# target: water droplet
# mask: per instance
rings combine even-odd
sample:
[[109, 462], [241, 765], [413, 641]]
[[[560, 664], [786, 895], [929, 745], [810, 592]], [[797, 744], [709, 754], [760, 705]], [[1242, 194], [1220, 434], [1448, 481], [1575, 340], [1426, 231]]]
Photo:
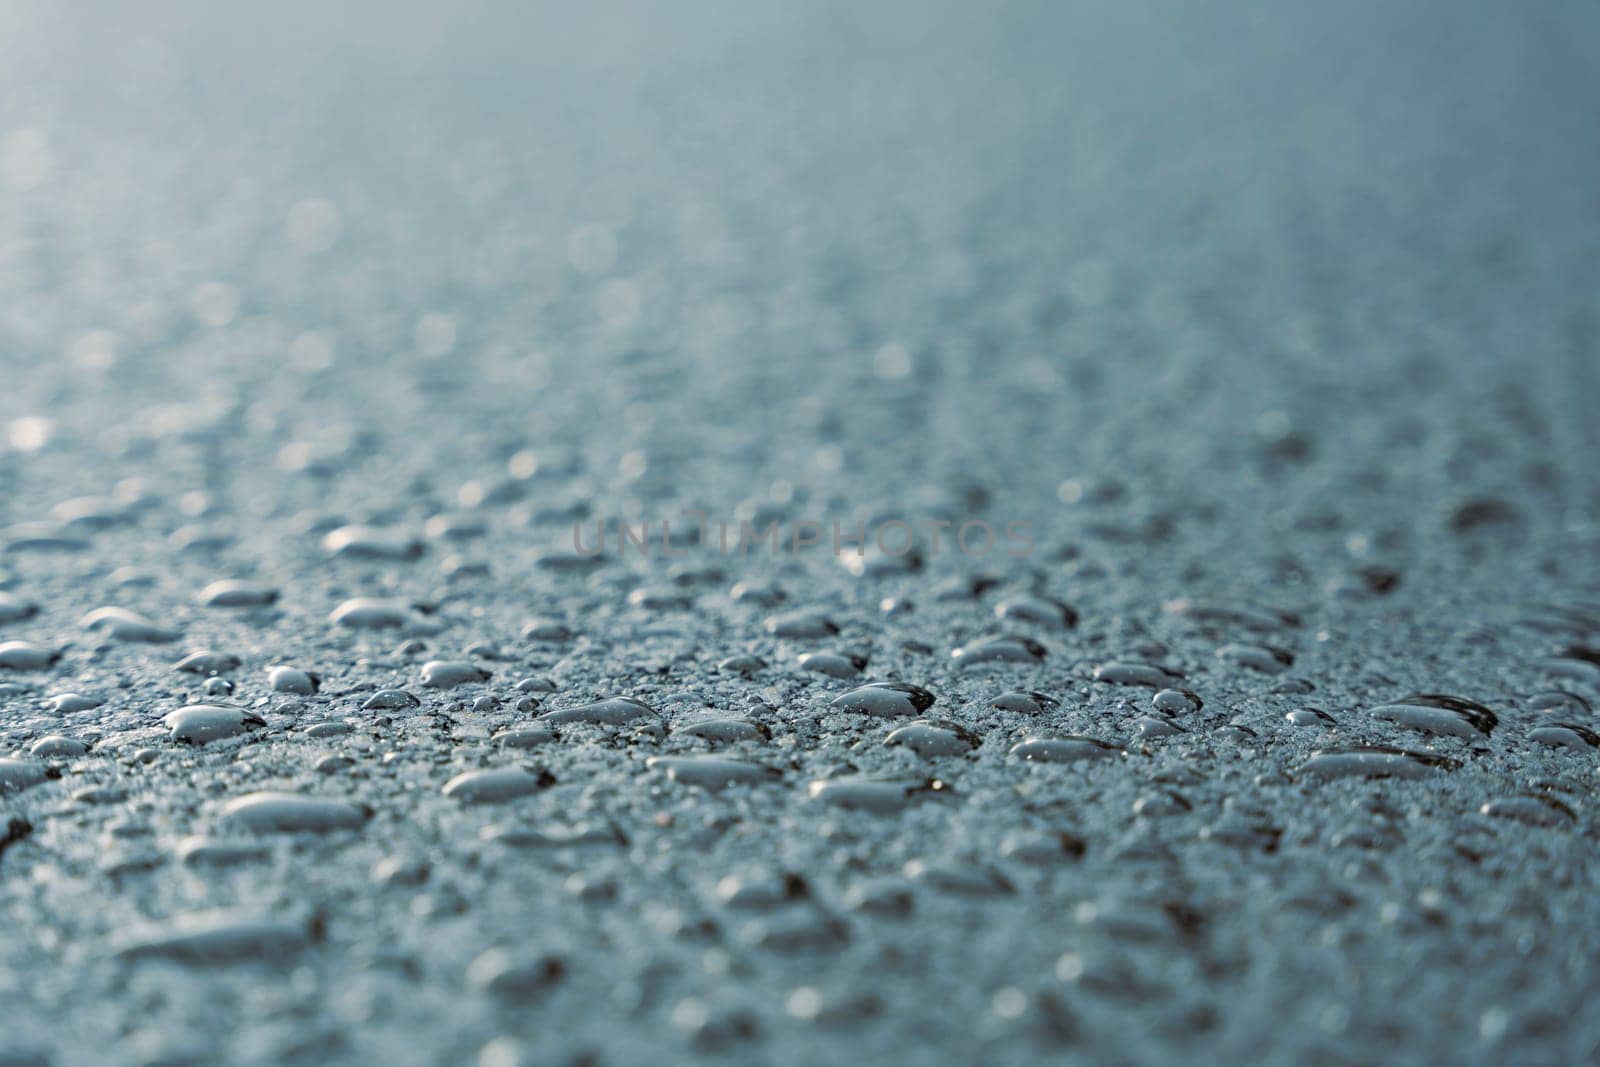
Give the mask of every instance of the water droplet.
[[804, 670], [822, 674], [834, 678], [847, 679], [856, 677], [867, 664], [866, 660], [859, 656], [825, 652], [814, 652], [801, 655], [798, 659], [799, 666]]
[[396, 689], [383, 689], [372, 694], [362, 705], [362, 710], [394, 710], [421, 706], [420, 700], [408, 691]]
[[1000, 845], [999, 852], [1002, 857], [1035, 866], [1047, 866], [1081, 859], [1087, 851], [1087, 844], [1082, 838], [1067, 832], [1026, 831], [1013, 833], [1007, 836]]
[[1480, 811], [1486, 816], [1509, 819], [1529, 826], [1549, 827], [1573, 823], [1577, 817], [1570, 807], [1554, 797], [1543, 795], [1498, 798], [1482, 805]]
[[129, 642], [168, 643], [177, 640], [180, 635], [179, 631], [163, 626], [144, 616], [124, 608], [110, 606], [92, 610], [79, 621], [84, 629], [103, 633], [114, 640]]
[[1290, 651], [1273, 646], [1244, 644], [1227, 644], [1216, 651], [1217, 658], [1260, 672], [1273, 674], [1280, 673], [1292, 665], [1295, 658]]
[[103, 706], [105, 702], [104, 698], [94, 695], [71, 693], [65, 693], [50, 698], [49, 705], [50, 709], [61, 714], [70, 714], [94, 709]]
[[1152, 697], [1152, 706], [1162, 714], [1174, 716], [1196, 712], [1203, 708], [1203, 702], [1199, 696], [1186, 689], [1167, 688], [1159, 691]]
[[0, 643], [0, 669], [24, 671], [35, 671], [47, 669], [57, 661], [61, 654], [58, 650], [42, 646], [29, 641], [14, 640]]
[[1390, 704], [1374, 707], [1368, 713], [1375, 718], [1393, 722], [1407, 728], [1430, 734], [1453, 736], [1470, 739], [1480, 736], [1488, 736], [1499, 721], [1495, 713], [1483, 705], [1466, 699], [1439, 694], [1413, 694]]
[[999, 635], [975, 640], [952, 651], [952, 658], [963, 668], [995, 664], [1011, 664], [1018, 663], [1036, 665], [1044, 660], [1046, 653], [1044, 646], [1026, 637]]
[[507, 1001], [522, 1002], [543, 994], [561, 982], [567, 971], [565, 960], [559, 954], [539, 951], [516, 954], [508, 950], [496, 948], [482, 953], [473, 960], [467, 971], [467, 983], [472, 989]]
[[881, 579], [917, 573], [923, 568], [923, 556], [913, 543], [915, 535], [908, 527], [901, 530], [890, 530], [882, 535], [886, 538], [895, 538], [888, 550], [871, 543], [863, 550], [852, 549], [838, 554], [838, 562], [853, 576], [868, 580]]
[[93, 531], [104, 530], [131, 522], [134, 518], [132, 511], [124, 504], [108, 498], [91, 496], [69, 499], [56, 504], [50, 511], [50, 518], [65, 527]]
[[728, 875], [719, 880], [715, 888], [715, 896], [724, 905], [734, 910], [757, 911], [769, 910], [811, 897], [810, 888], [803, 878], [789, 873], [765, 870], [756, 870]]
[[540, 792], [554, 784], [554, 778], [544, 771], [538, 772], [519, 766], [468, 771], [453, 778], [443, 787], [443, 795], [470, 804], [499, 803]]
[[1586, 748], [1600, 747], [1600, 735], [1586, 727], [1578, 724], [1557, 722], [1535, 728], [1529, 731], [1528, 736], [1531, 741], [1551, 747], [1582, 751]]
[[222, 810], [222, 822], [255, 833], [329, 832], [361, 828], [371, 816], [371, 811], [363, 806], [335, 799], [279, 792], [264, 791], [245, 795], [228, 802]]
[[748, 676], [759, 672], [767, 668], [767, 662], [759, 656], [752, 654], [740, 654], [725, 658], [718, 663], [718, 669], [728, 673], [734, 673]]
[[717, 790], [734, 785], [749, 785], [775, 781], [782, 775], [776, 769], [755, 763], [712, 756], [653, 756], [646, 761], [647, 768], [664, 770], [673, 781], [710, 790]]
[[774, 607], [788, 600], [788, 594], [782, 587], [773, 582], [741, 581], [733, 586], [729, 593], [729, 597], [733, 602], [750, 604], [759, 607]]
[[210, 583], [198, 594], [198, 600], [203, 606], [225, 608], [247, 608], [268, 606], [275, 603], [279, 595], [277, 589], [266, 585], [241, 580], [225, 579]]
[[1592, 708], [1589, 702], [1581, 696], [1564, 690], [1550, 690], [1537, 693], [1530, 697], [1527, 702], [1531, 710], [1544, 713], [1553, 713], [1587, 715], [1592, 713]]
[[42, 416], [26, 416], [13, 420], [8, 427], [8, 441], [13, 448], [21, 452], [38, 452], [48, 444], [54, 432], [55, 426], [53, 419]]
[[265, 859], [269, 854], [269, 849], [257, 842], [201, 836], [189, 836], [178, 842], [175, 852], [180, 862], [188, 866], [205, 867], [225, 867]]
[[593, 823], [580, 823], [567, 827], [544, 825], [536, 828], [507, 823], [488, 826], [479, 834], [483, 840], [508, 847], [523, 849], [609, 847], [625, 846], [628, 842], [620, 830], [610, 823], [597, 822]]
[[911, 860], [904, 866], [906, 876], [914, 882], [940, 892], [966, 896], [1008, 895], [1017, 892], [1013, 883], [1002, 874], [991, 868], [962, 862]]
[[1012, 691], [1000, 695], [990, 702], [989, 707], [1022, 714], [1039, 715], [1053, 710], [1059, 706], [1059, 702], [1048, 696], [1035, 692]]
[[1183, 794], [1168, 790], [1144, 795], [1135, 800], [1132, 810], [1135, 815], [1144, 818], [1165, 818], [1183, 814], [1192, 811], [1193, 805]]
[[1150, 739], [1155, 739], [1183, 734], [1188, 732], [1168, 720], [1151, 716], [1141, 716], [1136, 721], [1137, 732], [1141, 738]]
[[415, 559], [424, 552], [424, 544], [419, 540], [399, 533], [369, 526], [353, 525], [339, 527], [327, 533], [323, 540], [324, 550], [331, 556], [358, 560], [395, 561]]
[[313, 673], [286, 666], [276, 666], [269, 669], [268, 678], [270, 688], [275, 692], [284, 692], [302, 695], [312, 695], [320, 688], [320, 677]]
[[330, 619], [334, 624], [353, 628], [370, 629], [401, 628], [407, 626], [412, 617], [409, 606], [401, 602], [367, 597], [358, 597], [343, 602], [330, 614]]
[[0, 757], [0, 794], [12, 793], [42, 783], [50, 776], [46, 765], [42, 762], [4, 757]]
[[1095, 667], [1092, 674], [1096, 681], [1112, 685], [1139, 686], [1161, 689], [1168, 687], [1174, 682], [1182, 679], [1182, 674], [1154, 664], [1128, 660], [1114, 660]]
[[665, 587], [647, 587], [634, 590], [628, 596], [627, 600], [630, 605], [650, 611], [681, 611], [691, 609], [694, 605], [694, 597], [683, 590], [669, 586]]
[[658, 713], [649, 705], [636, 699], [623, 697], [614, 697], [593, 703], [565, 709], [555, 710], [540, 716], [540, 721], [551, 724], [578, 723], [614, 726], [621, 726], [642, 718], [655, 717]]
[[1079, 735], [1062, 735], [1047, 737], [1030, 737], [1009, 749], [1012, 756], [1031, 762], [1050, 763], [1067, 763], [1108, 758], [1120, 754], [1123, 750], [1118, 746], [1090, 737]]
[[187, 744], [200, 745], [267, 727], [264, 720], [244, 709], [220, 705], [202, 704], [186, 706], [167, 715], [164, 721], [170, 730], [173, 741]]
[[295, 203], [287, 214], [286, 227], [290, 240], [299, 251], [306, 254], [315, 254], [328, 250], [337, 240], [343, 227], [337, 208], [326, 199], [310, 198]]
[[771, 739], [771, 730], [763, 724], [741, 719], [724, 718], [689, 723], [677, 728], [673, 733], [702, 739], [717, 744], [728, 744], [740, 742], [763, 742]]
[[903, 747], [922, 758], [933, 758], [964, 755], [981, 745], [981, 738], [956, 723], [940, 720], [925, 719], [911, 722], [892, 731], [884, 740], [885, 745], [891, 747]]
[[534, 726], [512, 727], [498, 732], [490, 740], [504, 747], [518, 749], [535, 747], [556, 740], [556, 735], [550, 730]]
[[1306, 774], [1325, 779], [1350, 777], [1419, 779], [1427, 776], [1434, 770], [1454, 770], [1460, 768], [1460, 763], [1442, 756], [1383, 746], [1361, 746], [1357, 747], [1324, 750], [1313, 753], [1303, 768]]
[[918, 796], [948, 792], [948, 788], [938, 779], [881, 779], [858, 775], [849, 775], [836, 778], [813, 781], [808, 788], [809, 797], [820, 802], [848, 809], [883, 814], [898, 812]]
[[118, 955], [130, 960], [163, 959], [186, 963], [225, 964], [245, 962], [281, 961], [303, 951], [312, 941], [307, 929], [299, 925], [276, 920], [245, 918], [223, 913], [203, 913], [185, 916], [131, 939], [118, 949]]
[[232, 654], [201, 650], [193, 652], [185, 656], [175, 665], [175, 669], [182, 672], [206, 675], [215, 675], [227, 672], [238, 668], [242, 662], [238, 656]]
[[931, 692], [918, 686], [897, 682], [874, 682], [851, 690], [834, 699], [829, 706], [831, 710], [884, 717], [899, 717], [916, 715], [933, 706], [937, 699]]
[[1300, 626], [1299, 618], [1290, 613], [1201, 600], [1179, 599], [1166, 603], [1165, 610], [1169, 613], [1189, 620], [1199, 625], [1220, 628], [1242, 628], [1264, 633], [1269, 633]]
[[12, 623], [30, 618], [37, 614], [38, 608], [36, 604], [18, 597], [11, 593], [0, 590], [0, 624]]
[[81, 741], [60, 735], [48, 735], [37, 740], [29, 748], [29, 755], [39, 758], [73, 758], [84, 755], [88, 750], [88, 746]]
[[479, 683], [489, 680], [491, 673], [468, 661], [435, 661], [424, 663], [421, 674], [421, 685], [430, 688], [452, 688], [464, 684]]
[[1063, 602], [1039, 596], [1017, 596], [1004, 599], [994, 607], [994, 614], [1002, 620], [1017, 621], [1052, 628], [1070, 629], [1076, 627], [1078, 620], [1078, 613], [1073, 607]]
[[800, 640], [826, 638], [837, 635], [840, 631], [839, 626], [826, 616], [816, 612], [802, 610], [769, 617], [764, 622], [765, 630], [781, 639]]
[[524, 640], [543, 643], [565, 643], [571, 641], [574, 635], [571, 629], [563, 622], [557, 619], [540, 617], [531, 620], [522, 627], [521, 636]]

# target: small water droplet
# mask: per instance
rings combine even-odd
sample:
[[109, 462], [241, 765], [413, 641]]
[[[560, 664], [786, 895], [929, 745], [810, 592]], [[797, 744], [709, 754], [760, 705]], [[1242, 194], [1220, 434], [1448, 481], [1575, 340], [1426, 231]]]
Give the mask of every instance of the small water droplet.
[[490, 672], [468, 661], [440, 661], [436, 660], [425, 663], [421, 672], [421, 685], [430, 688], [453, 688], [460, 685], [486, 682], [491, 676]]
[[771, 782], [781, 777], [780, 772], [774, 768], [750, 762], [713, 756], [652, 756], [646, 762], [647, 768], [664, 770], [673, 781], [713, 791], [736, 785], [750, 785]]
[[180, 635], [178, 630], [161, 625], [142, 615], [124, 608], [109, 606], [96, 609], [83, 616], [79, 623], [84, 629], [103, 633], [114, 640], [129, 642], [168, 643], [177, 640]]
[[923, 758], [947, 757], [964, 755], [981, 745], [981, 738], [959, 724], [942, 720], [925, 719], [917, 720], [895, 729], [883, 741], [888, 747], [903, 747]]
[[975, 640], [953, 650], [951, 655], [960, 667], [966, 668], [997, 664], [1023, 664], [1036, 665], [1044, 660], [1047, 653], [1044, 646], [1030, 638], [1005, 635], [999, 635]]
[[1060, 735], [1028, 738], [1010, 748], [1010, 755], [1026, 761], [1042, 763], [1067, 763], [1108, 758], [1120, 754], [1123, 750], [1118, 746], [1095, 738], [1079, 735]]
[[452, 779], [442, 788], [443, 795], [469, 804], [500, 803], [540, 792], [554, 784], [554, 778], [544, 771], [536, 772], [520, 766], [465, 771]]

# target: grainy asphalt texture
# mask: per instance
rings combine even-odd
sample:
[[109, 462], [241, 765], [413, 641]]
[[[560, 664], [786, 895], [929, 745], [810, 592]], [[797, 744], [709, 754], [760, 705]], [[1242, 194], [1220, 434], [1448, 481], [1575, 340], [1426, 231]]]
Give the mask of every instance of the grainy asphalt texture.
[[[1600, 875], [1596, 701], [1600, 699], [1600, 16], [1586, 3], [601, 3], [583, 14], [524, 4], [77, 5], [0, 4], [0, 1064], [516, 1063], [1590, 1062], [1600, 1053]], [[835, 553], [833, 525], [889, 549]]]

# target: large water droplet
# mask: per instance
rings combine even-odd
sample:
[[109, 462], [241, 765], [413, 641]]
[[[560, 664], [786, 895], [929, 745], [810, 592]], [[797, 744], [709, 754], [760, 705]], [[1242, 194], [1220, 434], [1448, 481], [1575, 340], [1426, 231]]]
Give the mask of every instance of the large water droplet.
[[951, 655], [958, 665], [965, 668], [996, 664], [1021, 664], [1036, 665], [1044, 660], [1047, 653], [1044, 646], [1029, 638], [1016, 636], [1000, 635], [975, 640], [953, 650]]
[[883, 717], [898, 717], [916, 715], [932, 707], [936, 700], [932, 692], [915, 685], [898, 682], [874, 682], [851, 690], [832, 700], [829, 706], [831, 710]]
[[363, 806], [335, 799], [278, 792], [265, 791], [245, 795], [228, 802], [222, 810], [222, 820], [225, 824], [258, 833], [279, 832], [328, 832], [361, 828], [371, 816], [371, 811]]
[[644, 702], [632, 698], [614, 697], [593, 703], [565, 709], [554, 710], [540, 716], [540, 721], [551, 724], [580, 723], [614, 726], [625, 725], [638, 719], [657, 716], [655, 710]]
[[85, 629], [103, 633], [115, 640], [130, 642], [167, 643], [177, 640], [180, 635], [176, 629], [164, 626], [140, 614], [120, 607], [108, 606], [91, 611], [82, 618], [80, 624]]
[[1390, 704], [1374, 707], [1368, 712], [1371, 716], [1425, 733], [1469, 738], [1488, 736], [1498, 723], [1497, 715], [1484, 705], [1462, 698], [1439, 694], [1413, 694]]
[[220, 705], [201, 704], [187, 706], [168, 714], [165, 719], [173, 740], [182, 743], [201, 745], [266, 727], [267, 722], [244, 709]]
[[1349, 777], [1422, 779], [1435, 770], [1454, 770], [1459, 768], [1460, 762], [1442, 756], [1383, 746], [1362, 746], [1323, 750], [1314, 753], [1304, 766], [1304, 772], [1315, 777], [1328, 779]]
[[554, 779], [546, 772], [538, 772], [519, 766], [469, 771], [458, 775], [447, 782], [442, 791], [445, 796], [467, 803], [498, 803], [537, 793], [554, 784]]

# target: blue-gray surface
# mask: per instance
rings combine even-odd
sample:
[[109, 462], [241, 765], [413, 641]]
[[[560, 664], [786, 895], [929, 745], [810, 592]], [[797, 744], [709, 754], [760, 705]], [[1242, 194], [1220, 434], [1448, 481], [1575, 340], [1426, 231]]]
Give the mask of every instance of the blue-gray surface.
[[[1585, 1062], [1600, 1054], [1596, 700], [1600, 700], [1600, 122], [1600, 17], [1591, 3], [962, 3], [358, 4], [72, 4], [0, 4], [0, 908], [0, 1063], [515, 1062]], [[920, 552], [834, 556], [832, 523], [901, 537], [912, 522]], [[616, 522], [674, 524], [676, 551], [615, 551]], [[821, 543], [721, 549], [742, 521]], [[571, 547], [578, 518], [614, 542], [593, 560]], [[713, 544], [688, 544], [689, 511], [703, 513]]]

